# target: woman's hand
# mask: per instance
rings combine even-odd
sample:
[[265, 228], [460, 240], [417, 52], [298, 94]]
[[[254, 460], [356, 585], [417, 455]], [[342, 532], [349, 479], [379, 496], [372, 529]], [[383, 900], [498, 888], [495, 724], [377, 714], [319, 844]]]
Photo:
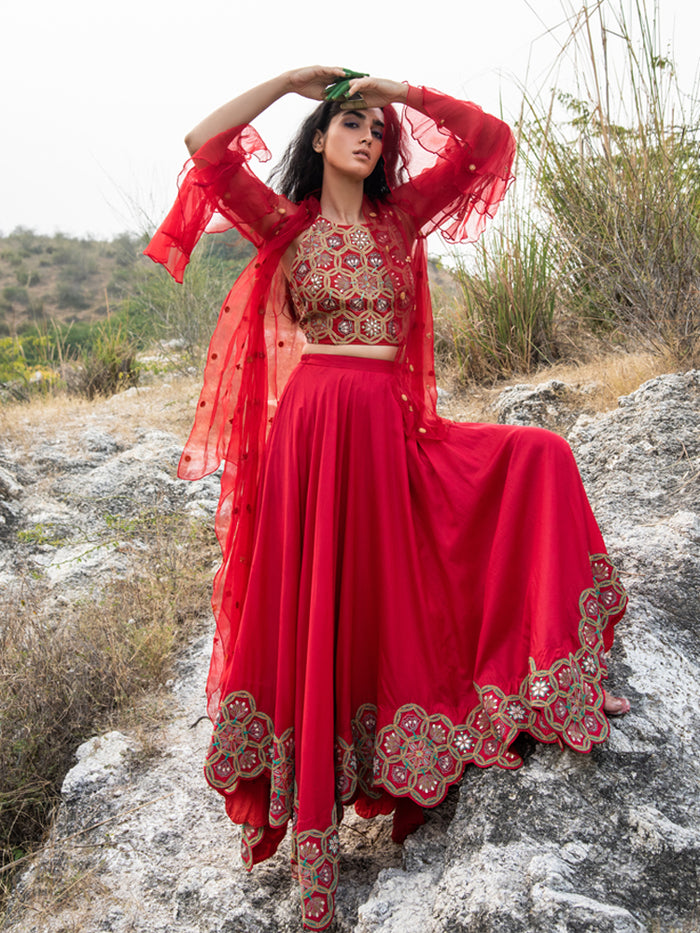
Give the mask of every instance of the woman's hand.
[[339, 79], [345, 77], [344, 69], [340, 67], [311, 66], [292, 70], [286, 76], [290, 91], [307, 98], [319, 101], [324, 100], [327, 87]]
[[349, 96], [359, 93], [368, 107], [383, 107], [391, 103], [405, 103], [408, 89], [408, 85], [387, 79], [383, 79], [372, 76], [368, 76], [350, 80]]

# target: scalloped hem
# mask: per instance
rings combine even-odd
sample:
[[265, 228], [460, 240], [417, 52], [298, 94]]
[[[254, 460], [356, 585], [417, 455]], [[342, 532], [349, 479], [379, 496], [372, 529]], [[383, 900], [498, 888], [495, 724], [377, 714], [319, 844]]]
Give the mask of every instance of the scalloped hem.
[[[355, 803], [363, 817], [392, 812], [406, 798], [424, 809], [437, 806], [445, 797], [450, 786], [460, 780], [467, 764], [513, 770], [522, 766], [522, 758], [509, 748], [522, 731], [545, 743], [555, 743], [586, 753], [609, 736], [602, 681], [608, 675], [604, 657], [609, 626], [623, 614], [627, 595], [607, 554], [591, 556], [594, 586], [583, 591], [579, 601], [579, 648], [542, 669], [530, 657], [529, 670], [516, 693], [506, 693], [495, 685], [476, 686], [479, 702], [462, 721], [453, 722], [447, 715], [428, 712], [418, 704], [405, 704], [396, 710], [389, 723], [372, 703], [361, 704], [353, 718], [347, 739], [336, 735], [335, 750], [336, 805], [328, 827], [297, 830], [298, 790], [295, 774], [295, 742], [292, 728], [277, 736], [270, 716], [257, 709], [255, 698], [247, 690], [230, 693], [222, 703], [204, 768], [208, 784], [227, 797], [227, 810], [234, 822], [245, 809], [232, 806], [237, 795], [264, 798], [268, 805], [266, 826], [243, 825], [242, 856], [247, 869], [272, 855], [292, 822], [292, 869], [300, 885], [305, 930], [324, 930], [332, 920], [338, 876], [338, 829], [344, 805]], [[382, 717], [387, 724], [377, 729]]]

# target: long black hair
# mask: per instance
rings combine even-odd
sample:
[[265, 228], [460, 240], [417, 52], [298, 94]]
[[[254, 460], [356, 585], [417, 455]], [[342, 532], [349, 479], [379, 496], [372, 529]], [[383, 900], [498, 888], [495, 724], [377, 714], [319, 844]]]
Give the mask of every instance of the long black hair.
[[[313, 141], [317, 131], [325, 133], [333, 117], [341, 112], [340, 101], [324, 101], [303, 122], [296, 136], [271, 174], [270, 181], [274, 181], [276, 189], [294, 203], [299, 203], [310, 194], [320, 192], [323, 178], [323, 159], [321, 154], [313, 149]], [[364, 181], [364, 193], [373, 200], [385, 200], [392, 190], [401, 183], [406, 158], [403, 149], [399, 118], [393, 107], [389, 106], [383, 109], [384, 123], [382, 155], [373, 171]]]

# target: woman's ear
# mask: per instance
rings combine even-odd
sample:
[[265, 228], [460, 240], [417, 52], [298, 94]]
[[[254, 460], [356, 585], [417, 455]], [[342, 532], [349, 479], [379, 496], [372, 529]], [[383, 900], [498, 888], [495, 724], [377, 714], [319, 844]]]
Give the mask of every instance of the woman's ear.
[[318, 128], [315, 132], [312, 143], [312, 147], [316, 153], [320, 153], [323, 151], [324, 143], [324, 135]]

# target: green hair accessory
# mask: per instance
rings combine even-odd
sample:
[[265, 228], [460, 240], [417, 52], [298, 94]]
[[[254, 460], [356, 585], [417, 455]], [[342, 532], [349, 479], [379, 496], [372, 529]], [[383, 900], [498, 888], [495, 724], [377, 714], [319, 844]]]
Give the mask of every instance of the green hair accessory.
[[367, 73], [358, 72], [351, 69], [343, 68], [345, 77], [338, 79], [326, 88], [325, 97], [325, 101], [341, 101], [341, 109], [364, 109], [367, 105], [360, 94], [356, 94], [351, 97], [348, 95], [350, 83], [352, 79], [368, 76]]

